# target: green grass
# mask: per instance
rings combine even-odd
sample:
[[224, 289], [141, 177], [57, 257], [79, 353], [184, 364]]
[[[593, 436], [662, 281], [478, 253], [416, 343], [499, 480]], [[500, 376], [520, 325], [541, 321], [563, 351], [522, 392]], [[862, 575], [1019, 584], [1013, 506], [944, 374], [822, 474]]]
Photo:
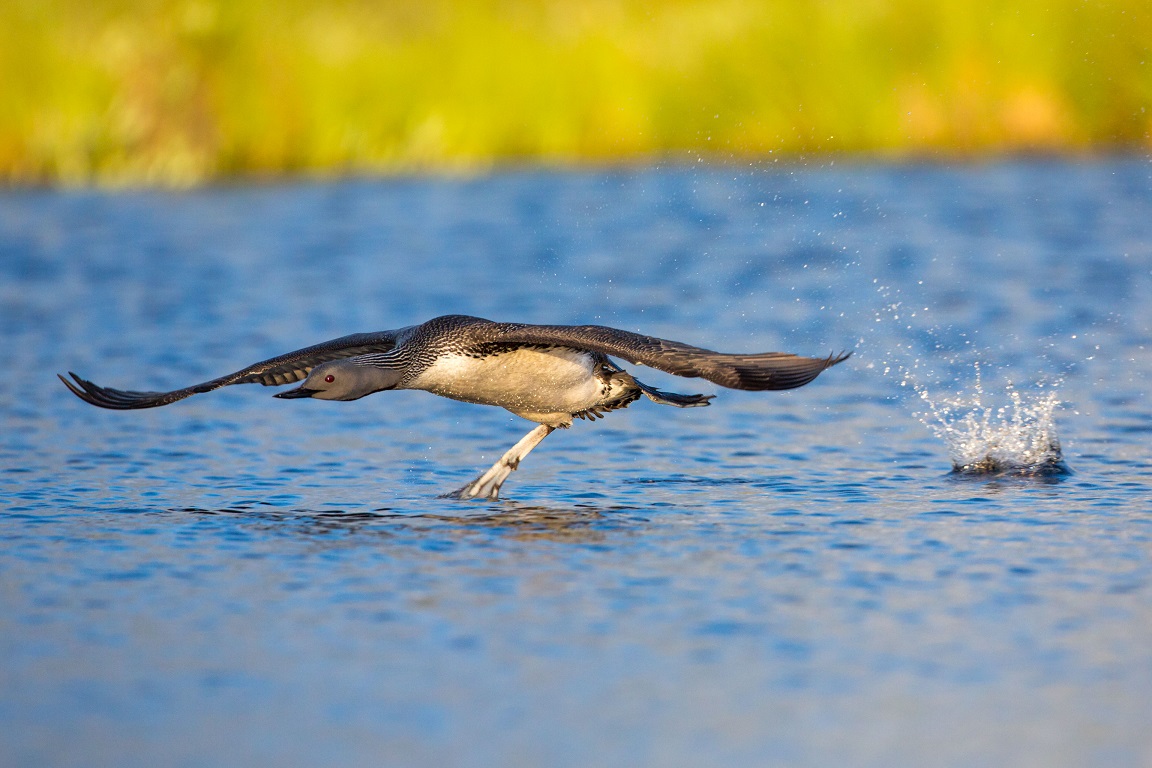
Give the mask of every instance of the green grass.
[[10, 183], [190, 183], [237, 174], [380, 172], [483, 167], [507, 161], [604, 162], [681, 152], [719, 158], [826, 152], [957, 154], [1149, 147], [1152, 124], [1152, 4], [1145, 0], [1025, 0], [991, 3], [962, 0], [723, 0], [645, 3], [616, 0], [415, 0], [404, 2], [269, 0], [4, 0], [0, 30], [0, 176]]

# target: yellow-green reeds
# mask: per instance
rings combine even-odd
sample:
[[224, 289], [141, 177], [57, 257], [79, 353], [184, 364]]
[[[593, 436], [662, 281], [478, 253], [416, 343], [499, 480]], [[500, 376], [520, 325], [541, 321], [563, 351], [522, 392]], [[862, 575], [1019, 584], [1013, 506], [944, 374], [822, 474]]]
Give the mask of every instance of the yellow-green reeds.
[[1152, 4], [1146, 0], [1023, 0], [989, 3], [966, 0], [669, 0], [657, 3], [616, 0], [407, 0], [396, 2], [357, 0], [5, 0], [0, 6], [0, 177], [11, 183], [190, 183], [238, 174], [377, 172], [481, 167], [508, 161], [615, 162], [682, 152], [716, 158], [827, 152], [954, 154], [1148, 147], [1152, 121]]

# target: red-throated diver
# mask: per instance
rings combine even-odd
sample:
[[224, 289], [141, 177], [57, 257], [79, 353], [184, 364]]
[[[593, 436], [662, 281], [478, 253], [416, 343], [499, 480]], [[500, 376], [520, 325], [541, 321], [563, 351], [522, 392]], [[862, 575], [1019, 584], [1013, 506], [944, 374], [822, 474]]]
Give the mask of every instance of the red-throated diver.
[[59, 377], [72, 392], [91, 405], [118, 410], [157, 407], [232, 384], [257, 382], [270, 387], [304, 380], [299, 388], [277, 393], [275, 397], [351, 400], [388, 389], [416, 389], [471, 403], [499, 406], [538, 424], [485, 473], [450, 496], [497, 499], [502, 484], [522, 459], [554, 429], [570, 427], [574, 417], [594, 419], [609, 411], [626, 407], [643, 395], [657, 403], [682, 407], [706, 406], [713, 396], [666, 393], [642, 383], [609, 360], [609, 355], [684, 377], [701, 377], [725, 387], [746, 390], [786, 390], [807, 384], [825, 369], [846, 359], [850, 353], [815, 359], [786, 353], [727, 354], [602, 326], [557, 326], [498, 323], [474, 317], [451, 315], [393, 331], [351, 335], [278, 356], [205, 383], [168, 392], [134, 392], [101, 387], [72, 373], [72, 381]]

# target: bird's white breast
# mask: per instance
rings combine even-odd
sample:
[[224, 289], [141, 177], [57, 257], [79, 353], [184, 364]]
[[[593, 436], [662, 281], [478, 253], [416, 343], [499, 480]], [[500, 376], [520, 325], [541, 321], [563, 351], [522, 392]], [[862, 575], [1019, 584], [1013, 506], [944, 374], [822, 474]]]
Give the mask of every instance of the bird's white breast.
[[557, 419], [550, 417], [560, 414], [568, 415], [585, 410], [597, 404], [603, 395], [603, 383], [594, 375], [595, 361], [589, 352], [565, 348], [524, 349], [483, 357], [472, 357], [457, 354], [443, 355], [408, 384], [407, 388], [424, 390], [460, 401], [499, 406], [530, 419], [548, 423]]

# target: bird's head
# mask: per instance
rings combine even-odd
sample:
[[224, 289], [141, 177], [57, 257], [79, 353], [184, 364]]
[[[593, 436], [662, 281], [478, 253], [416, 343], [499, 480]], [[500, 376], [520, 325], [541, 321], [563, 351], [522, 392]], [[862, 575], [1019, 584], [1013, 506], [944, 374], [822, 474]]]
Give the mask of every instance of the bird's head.
[[299, 387], [275, 394], [277, 398], [290, 399], [310, 397], [315, 399], [351, 401], [379, 391], [393, 388], [398, 384], [402, 375], [402, 370], [358, 364], [351, 359], [325, 362], [313, 368]]

